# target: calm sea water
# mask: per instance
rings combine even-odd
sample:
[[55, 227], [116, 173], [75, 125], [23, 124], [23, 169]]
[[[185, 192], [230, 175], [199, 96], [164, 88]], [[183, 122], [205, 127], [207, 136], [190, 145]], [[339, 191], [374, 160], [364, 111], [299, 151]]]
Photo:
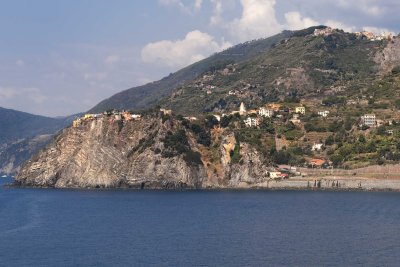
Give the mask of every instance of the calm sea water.
[[15, 189], [0, 188], [0, 266], [291, 266], [398, 266], [400, 261], [400, 193], [330, 192], [270, 192], [266, 191], [244, 192], [218, 192], [196, 191], [185, 192], [119, 191], [91, 191]]

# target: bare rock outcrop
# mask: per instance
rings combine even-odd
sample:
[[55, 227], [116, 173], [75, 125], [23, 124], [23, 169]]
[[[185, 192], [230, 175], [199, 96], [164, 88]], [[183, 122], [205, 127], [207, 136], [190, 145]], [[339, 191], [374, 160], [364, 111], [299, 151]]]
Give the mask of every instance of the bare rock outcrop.
[[393, 40], [389, 41], [387, 45], [383, 50], [378, 52], [375, 56], [375, 61], [378, 65], [379, 71], [380, 74], [384, 75], [390, 73], [394, 67], [400, 66], [400, 38], [396, 36]]
[[168, 188], [185, 187], [197, 188], [201, 186], [205, 171], [203, 165], [188, 164], [182, 155], [171, 157], [163, 157], [160, 152], [163, 147], [162, 139], [168, 131], [173, 131], [174, 126], [168, 123], [163, 123], [160, 118], [147, 117], [141, 120], [127, 122], [123, 126], [121, 121], [110, 121], [106, 118], [90, 121], [79, 127], [71, 127], [66, 129], [48, 146], [24, 165], [16, 178], [16, 183], [27, 186], [55, 187], [59, 188], [112, 187]]

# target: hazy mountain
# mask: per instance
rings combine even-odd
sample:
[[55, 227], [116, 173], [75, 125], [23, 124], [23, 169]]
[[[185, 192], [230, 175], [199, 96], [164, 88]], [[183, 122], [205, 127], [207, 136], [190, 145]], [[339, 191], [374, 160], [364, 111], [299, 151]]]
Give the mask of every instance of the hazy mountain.
[[70, 124], [72, 119], [77, 116], [72, 116], [60, 118], [53, 118], [35, 115], [10, 109], [0, 108], [0, 172], [10, 173], [15, 171], [19, 166], [22, 163], [29, 158], [50, 141], [53, 135]]

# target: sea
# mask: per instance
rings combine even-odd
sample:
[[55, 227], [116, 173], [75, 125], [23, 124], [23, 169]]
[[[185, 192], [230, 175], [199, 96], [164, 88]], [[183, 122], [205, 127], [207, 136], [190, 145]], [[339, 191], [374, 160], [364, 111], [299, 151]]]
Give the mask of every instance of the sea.
[[[67, 190], [12, 188], [0, 187], [0, 266], [400, 266], [400, 193], [390, 192], [334, 192], [312, 191], [145, 191], [123, 190]], [[1, 178], [3, 184], [12, 180]]]

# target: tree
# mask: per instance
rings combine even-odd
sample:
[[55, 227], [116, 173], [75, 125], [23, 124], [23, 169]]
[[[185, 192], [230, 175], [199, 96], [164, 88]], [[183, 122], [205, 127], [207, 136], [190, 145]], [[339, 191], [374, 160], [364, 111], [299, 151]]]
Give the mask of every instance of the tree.
[[215, 116], [210, 114], [206, 116], [206, 126], [211, 129], [215, 127], [215, 126], [219, 124], [219, 122]]
[[335, 154], [331, 156], [330, 159], [335, 167], [340, 166], [344, 159], [343, 156], [342, 156], [338, 154]]
[[228, 127], [232, 119], [232, 118], [231, 114], [230, 116], [224, 116], [221, 118], [221, 122], [220, 123], [221, 127], [225, 128]]

